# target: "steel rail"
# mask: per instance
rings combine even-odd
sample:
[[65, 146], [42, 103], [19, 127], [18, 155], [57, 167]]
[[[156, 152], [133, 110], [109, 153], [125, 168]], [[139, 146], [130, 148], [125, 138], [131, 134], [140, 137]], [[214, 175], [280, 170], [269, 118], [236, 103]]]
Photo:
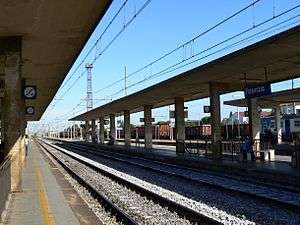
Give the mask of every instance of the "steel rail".
[[[89, 154], [98, 156], [112, 160], [118, 161], [124, 163], [139, 167], [156, 172], [186, 180], [186, 181], [194, 183], [203, 184], [216, 188], [223, 190], [225, 190], [231, 192], [233, 191], [241, 195], [246, 195], [250, 197], [254, 197], [259, 200], [265, 202], [269, 203], [271, 202], [281, 207], [283, 206], [288, 209], [294, 211], [300, 212], [300, 206], [299, 204], [295, 204], [291, 202], [281, 200], [275, 197], [273, 198], [267, 197], [269, 196], [258, 195], [252, 192], [231, 188], [230, 188], [210, 182], [202, 180], [190, 178], [176, 173], [156, 168], [155, 168], [138, 163], [129, 161], [129, 160], [119, 158], [97, 151], [90, 150], [88, 147], [83, 146], [77, 147], [79, 146], [74, 146], [74, 143], [72, 143], [73, 146], [69, 147], [70, 149], [75, 148], [80, 151], [84, 150], [85, 152], [84, 153], [88, 152]], [[276, 189], [278, 189], [277, 186]]]
[[68, 153], [60, 150], [57, 146], [53, 145], [43, 141], [43, 143], [57, 150], [62, 152], [72, 158], [102, 174], [117, 182], [122, 185], [123, 185], [139, 194], [148, 198], [164, 207], [167, 207], [169, 211], [175, 212], [181, 217], [187, 219], [193, 223], [198, 223], [203, 224], [201, 223], [212, 225], [218, 225], [222, 224], [222, 223], [206, 215], [200, 213], [194, 210], [176, 202], [162, 196], [152, 191], [147, 189], [116, 175], [103, 170], [95, 165], [91, 164]]
[[112, 215], [116, 217], [117, 221], [122, 223], [124, 224], [133, 225], [137, 225], [139, 224], [125, 212], [111, 201], [103, 194], [94, 188], [92, 184], [84, 179], [83, 177], [74, 172], [71, 168], [64, 164], [64, 162], [60, 159], [45, 146], [46, 145], [43, 145], [48, 143], [37, 141], [35, 140], [37, 144], [52, 156], [65, 170], [83, 186], [88, 189], [88, 190], [94, 198], [98, 200], [105, 209], [110, 211]]

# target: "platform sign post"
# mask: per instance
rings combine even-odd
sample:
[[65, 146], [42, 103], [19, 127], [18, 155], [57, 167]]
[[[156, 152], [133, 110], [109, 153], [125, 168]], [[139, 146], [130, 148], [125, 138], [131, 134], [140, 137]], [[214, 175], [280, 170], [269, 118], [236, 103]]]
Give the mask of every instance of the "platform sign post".
[[23, 88], [23, 95], [25, 99], [36, 99], [37, 95], [37, 87], [34, 85], [25, 85]]
[[174, 110], [170, 110], [169, 113], [169, 118], [174, 119], [175, 117], [175, 111]]
[[35, 110], [34, 106], [26, 106], [25, 110], [25, 114], [28, 115], [34, 115], [35, 114]]
[[211, 110], [210, 106], [203, 106], [203, 109], [204, 113], [210, 113], [211, 111]]
[[[145, 122], [145, 119], [144, 118], [140, 118], [140, 122], [143, 123]], [[155, 118], [152, 118], [151, 121], [152, 123], [155, 122]]]
[[[175, 110], [170, 110], [169, 113], [169, 117], [170, 119], [174, 119], [175, 117]], [[184, 118], [188, 118], [188, 109], [187, 111], [185, 106], [184, 114]]]
[[249, 85], [245, 87], [244, 92], [245, 98], [249, 99], [252, 98], [259, 97], [271, 94], [271, 87], [270, 83], [266, 83], [262, 84], [254, 85]]

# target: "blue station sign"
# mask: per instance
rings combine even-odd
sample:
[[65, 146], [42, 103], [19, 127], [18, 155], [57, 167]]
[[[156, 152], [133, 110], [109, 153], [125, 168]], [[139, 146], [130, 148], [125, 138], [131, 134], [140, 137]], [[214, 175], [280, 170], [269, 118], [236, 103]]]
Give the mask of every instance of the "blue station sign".
[[252, 85], [246, 86], [246, 89], [245, 87], [244, 92], [245, 98], [251, 98], [263, 96], [271, 94], [271, 87], [270, 83], [264, 83], [266, 84]]

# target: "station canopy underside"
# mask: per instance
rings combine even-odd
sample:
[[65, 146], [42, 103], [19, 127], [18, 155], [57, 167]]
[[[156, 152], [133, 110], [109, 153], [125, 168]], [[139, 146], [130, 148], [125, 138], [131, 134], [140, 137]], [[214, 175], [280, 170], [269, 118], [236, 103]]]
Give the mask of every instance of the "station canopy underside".
[[243, 90], [245, 83], [245, 73], [247, 80], [247, 84], [266, 83], [265, 72], [266, 67], [268, 72], [268, 82], [276, 82], [298, 77], [300, 73], [300, 25], [293, 28], [246, 47], [193, 69], [166, 80], [150, 87], [104, 105], [70, 119], [74, 121], [82, 121], [96, 119], [102, 116], [106, 117], [110, 114], [122, 113], [124, 110], [128, 110], [132, 113], [142, 111], [144, 105], [150, 105], [154, 108], [174, 104], [175, 97], [182, 97], [187, 101], [209, 97], [209, 86], [212, 82], [219, 86], [220, 94], [236, 91]]
[[[112, 1], [110, 0], [94, 0], [90, 1], [82, 0], [69, 0], [19, 1], [0, 1], [0, 7], [1, 11], [0, 16], [0, 57], [3, 49], [7, 48], [5, 41], [12, 37], [20, 37], [22, 45], [20, 50], [22, 57], [22, 64], [21, 73], [26, 85], [37, 85], [37, 99], [33, 100], [26, 100], [26, 105], [35, 106], [35, 115], [30, 116], [26, 115], [26, 120], [39, 120], [45, 110], [53, 98], [66, 75], [98, 23], [105, 13]], [[0, 75], [4, 77], [4, 63], [0, 63]]]
[[[296, 89], [287, 90], [275, 92], [269, 95], [263, 96], [257, 98], [257, 104], [262, 108], [274, 108], [282, 104], [294, 103], [295, 102], [300, 102], [300, 88], [296, 88]], [[244, 99], [239, 99], [227, 101], [224, 101], [224, 104], [227, 105], [242, 107], [247, 107], [247, 99], [243, 98]]]

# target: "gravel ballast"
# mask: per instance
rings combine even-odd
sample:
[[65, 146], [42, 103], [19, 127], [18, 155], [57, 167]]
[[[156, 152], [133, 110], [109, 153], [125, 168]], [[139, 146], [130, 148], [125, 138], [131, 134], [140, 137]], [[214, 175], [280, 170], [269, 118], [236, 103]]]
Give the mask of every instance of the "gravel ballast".
[[[153, 184], [179, 194], [190, 199], [206, 204], [216, 209], [224, 211], [230, 215], [233, 215], [240, 218], [245, 218], [251, 221], [254, 221], [259, 224], [300, 224], [300, 217], [299, 213], [284, 208], [265, 201], [261, 201], [251, 197], [237, 194], [233, 192], [225, 191], [207, 186], [193, 183], [189, 183], [185, 180], [170, 176], [164, 175], [160, 173], [145, 169], [118, 161], [110, 160], [93, 154], [92, 159], [106, 166], [117, 170]], [[218, 182], [224, 182], [237, 188], [246, 188], [252, 190], [257, 186], [253, 184], [247, 187], [245, 182], [241, 182], [243, 186], [239, 187], [239, 182], [233, 180], [231, 184], [230, 179], [224, 179], [220, 177], [205, 175], [197, 173], [187, 172], [181, 169], [168, 168], [166, 164], [165, 166], [159, 164], [148, 162], [142, 160], [134, 159], [134, 163], [142, 163], [145, 165], [153, 167], [159, 167], [159, 169], [168, 169], [175, 173], [181, 173], [186, 176], [195, 179], [218, 179]], [[291, 201], [297, 201], [297, 196], [283, 191], [278, 191], [275, 197], [279, 195]], [[262, 188], [258, 190], [263, 194], [270, 195], [274, 195], [275, 189]], [[90, 157], [92, 156], [86, 152], [85, 156]]]
[[61, 160], [70, 168], [77, 174], [85, 178], [85, 180], [91, 184], [100, 192], [104, 194], [115, 204], [122, 209], [133, 218], [140, 224], [191, 224], [188, 220], [181, 218], [175, 213], [170, 211], [166, 208], [160, 206], [152, 201], [117, 183], [107, 177], [102, 175], [94, 170], [75, 160], [61, 152], [51, 149], [52, 153]]
[[[94, 161], [81, 156], [75, 153], [70, 152], [58, 147], [59, 150], [65, 151], [69, 154], [72, 154], [73, 156], [81, 158], [88, 163], [92, 163], [98, 167], [110, 173], [114, 174], [140, 186], [155, 193], [163, 196], [171, 200], [194, 210], [213, 219], [223, 223], [224, 224], [254, 224], [254, 223], [244, 218], [243, 215], [236, 215], [230, 214], [212, 205], [204, 204], [206, 203], [198, 201], [188, 198], [183, 195], [176, 193], [178, 192], [171, 191], [158, 185], [153, 184], [129, 175], [95, 162]], [[182, 222], [179, 223], [182, 224]]]
[[104, 207], [94, 198], [86, 188], [81, 185], [78, 181], [68, 174], [68, 172], [59, 164], [52, 158], [50, 154], [45, 151], [43, 151], [47, 156], [56, 166], [59, 170], [64, 176], [64, 177], [71, 185], [81, 198], [85, 201], [89, 208], [91, 208], [94, 213], [99, 219], [103, 224], [110, 225], [117, 225], [119, 224], [116, 219], [110, 212], [106, 211]]

